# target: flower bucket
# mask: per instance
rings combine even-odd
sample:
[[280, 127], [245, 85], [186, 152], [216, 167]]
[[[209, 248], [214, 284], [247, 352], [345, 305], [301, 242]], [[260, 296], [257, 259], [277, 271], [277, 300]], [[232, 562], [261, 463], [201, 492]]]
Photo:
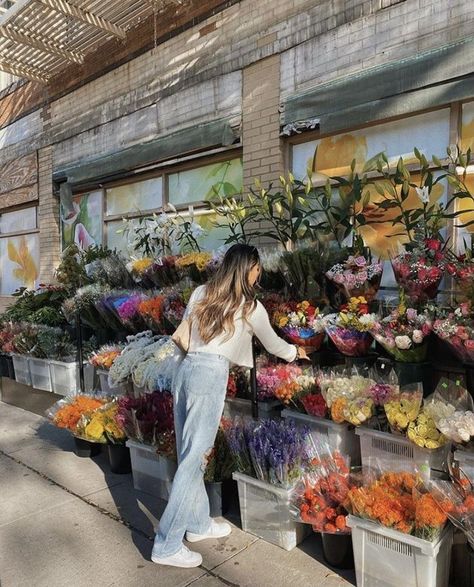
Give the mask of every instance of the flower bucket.
[[367, 355], [374, 339], [369, 332], [361, 332], [353, 329], [336, 326], [327, 326], [326, 331], [331, 340], [338, 350], [344, 355], [352, 357], [362, 357]]
[[0, 356], [0, 376], [15, 379], [15, 375], [12, 357], [10, 355], [1, 353]]
[[312, 329], [299, 328], [301, 329], [283, 329], [282, 331], [287, 340], [291, 343], [316, 351], [320, 349], [325, 337], [325, 331], [315, 334]]
[[229, 501], [225, 502], [224, 497], [224, 486], [223, 482], [205, 482], [205, 486], [207, 494], [209, 499], [210, 509], [210, 517], [220, 517], [228, 511]]
[[87, 458], [93, 457], [99, 455], [101, 451], [101, 444], [91, 442], [87, 440], [79, 438], [74, 436], [75, 449], [75, 453], [78, 457]]
[[353, 552], [352, 537], [350, 533], [339, 533], [335, 534], [324, 532], [321, 533], [323, 553], [324, 559], [329, 566], [339, 569], [354, 569], [354, 559]]
[[112, 473], [119, 474], [126, 474], [131, 473], [131, 466], [130, 449], [126, 445], [122, 444], [108, 444], [107, 447], [110, 468]]
[[393, 369], [397, 375], [400, 386], [417, 383], [421, 383], [423, 386], [424, 396], [428, 395], [431, 391], [431, 386], [430, 382], [432, 371], [431, 363], [425, 362], [416, 362], [412, 363], [408, 362], [401, 362], [395, 361], [393, 364]]

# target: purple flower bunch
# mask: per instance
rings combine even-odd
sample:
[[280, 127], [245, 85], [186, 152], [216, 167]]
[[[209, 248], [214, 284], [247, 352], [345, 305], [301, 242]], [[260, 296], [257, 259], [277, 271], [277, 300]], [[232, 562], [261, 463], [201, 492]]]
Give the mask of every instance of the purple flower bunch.
[[262, 481], [287, 488], [292, 487], [297, 482], [310, 459], [310, 450], [308, 429], [296, 426], [292, 420], [263, 420], [259, 422], [235, 423], [228, 430], [229, 447], [235, 458], [237, 466], [240, 471], [253, 476]]
[[391, 401], [398, 392], [398, 386], [393, 385], [385, 383], [376, 383], [368, 389], [368, 395], [377, 406], [383, 406], [389, 401]]
[[175, 452], [173, 409], [173, 402], [172, 395], [167, 392], [155, 392], [135, 398], [126, 396], [118, 398], [118, 409], [116, 417], [117, 424], [123, 428], [127, 437], [139, 442], [156, 446], [158, 452], [167, 456], [174, 456]]
[[134, 319], [138, 313], [138, 307], [141, 301], [143, 301], [144, 297], [142, 294], [133, 294], [117, 306], [117, 312], [121, 320], [125, 321], [129, 321]]

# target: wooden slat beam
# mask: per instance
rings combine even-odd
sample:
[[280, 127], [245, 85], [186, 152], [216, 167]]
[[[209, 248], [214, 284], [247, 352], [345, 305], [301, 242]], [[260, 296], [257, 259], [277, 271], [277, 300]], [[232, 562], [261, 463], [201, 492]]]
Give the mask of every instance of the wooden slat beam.
[[54, 10], [79, 21], [122, 39], [126, 39], [126, 31], [122, 28], [107, 20], [91, 12], [86, 11], [70, 4], [64, 0], [35, 0], [38, 2]]
[[61, 47], [46, 37], [34, 32], [23, 33], [17, 30], [11, 25], [4, 26], [0, 26], [0, 36], [24, 45], [29, 46], [44, 52], [62, 57], [67, 60], [81, 65], [84, 61], [84, 56], [81, 52], [67, 50]]
[[6, 72], [21, 78], [24, 78], [39, 82], [44, 84], [48, 83], [48, 78], [41, 71], [37, 69], [23, 64], [11, 59], [5, 60], [0, 57], [0, 69]]

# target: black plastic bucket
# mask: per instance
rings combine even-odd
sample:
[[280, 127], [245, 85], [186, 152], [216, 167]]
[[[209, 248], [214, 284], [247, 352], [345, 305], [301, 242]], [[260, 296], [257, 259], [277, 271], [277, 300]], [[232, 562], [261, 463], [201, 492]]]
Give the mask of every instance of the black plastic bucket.
[[107, 447], [110, 468], [112, 473], [119, 474], [127, 474], [131, 472], [130, 449], [123, 444], [108, 444]]
[[87, 458], [97, 456], [101, 451], [101, 445], [98, 443], [94, 443], [74, 436], [75, 448], [75, 454], [80, 457]]
[[354, 561], [352, 543], [352, 538], [351, 534], [339, 534], [321, 533], [322, 541], [323, 555], [326, 562], [332, 567], [339, 569], [354, 569]]

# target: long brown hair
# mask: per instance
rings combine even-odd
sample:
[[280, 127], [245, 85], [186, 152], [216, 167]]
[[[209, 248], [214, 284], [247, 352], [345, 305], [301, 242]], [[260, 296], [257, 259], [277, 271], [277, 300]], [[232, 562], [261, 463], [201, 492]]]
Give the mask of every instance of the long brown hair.
[[197, 302], [192, 314], [193, 322], [197, 325], [200, 337], [206, 344], [219, 335], [227, 333], [225, 340], [230, 339], [234, 333], [235, 329], [234, 319], [237, 312], [241, 307], [243, 301], [242, 316], [245, 321], [256, 305], [254, 288], [250, 284], [248, 279], [251, 269], [261, 261], [256, 247], [242, 244], [235, 244], [226, 253], [221, 264], [213, 278], [207, 283], [204, 297], [201, 301]]

